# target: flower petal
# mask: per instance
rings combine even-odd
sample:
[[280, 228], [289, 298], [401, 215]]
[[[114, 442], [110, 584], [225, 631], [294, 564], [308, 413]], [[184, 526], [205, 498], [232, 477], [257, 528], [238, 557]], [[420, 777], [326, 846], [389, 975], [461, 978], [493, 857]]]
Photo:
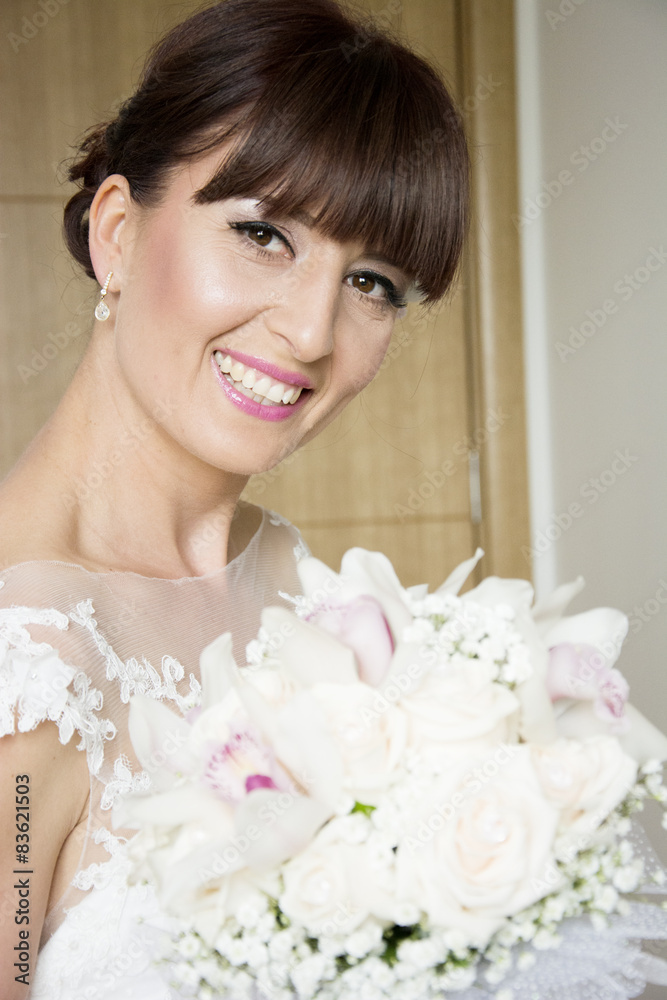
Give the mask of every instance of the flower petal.
[[583, 577], [579, 576], [576, 580], [559, 586], [550, 596], [543, 601], [537, 602], [533, 608], [533, 618], [538, 628], [539, 634], [543, 638], [554, 625], [563, 617], [565, 609], [571, 602], [584, 588], [585, 582]]
[[285, 609], [277, 607], [267, 607], [262, 613], [262, 623], [270, 636], [281, 637], [275, 652], [276, 657], [302, 685], [307, 687], [319, 682], [342, 683], [354, 683], [359, 678], [355, 658], [352, 650], [325, 631], [300, 619]]
[[434, 592], [437, 594], [449, 593], [457, 595], [461, 588], [484, 554], [484, 550], [478, 547], [472, 557], [459, 564], [450, 574], [439, 588]]
[[250, 839], [244, 854], [245, 864], [257, 870], [267, 870], [280, 864], [303, 850], [318, 830], [332, 814], [332, 809], [319, 801], [302, 795], [259, 788], [244, 798], [236, 813], [236, 828], [239, 835], [247, 835], [253, 826], [260, 834]]
[[346, 591], [352, 596], [359, 596], [365, 594], [375, 597], [381, 604], [395, 640], [400, 636], [404, 627], [413, 620], [405, 599], [405, 592], [389, 559], [383, 553], [367, 551], [361, 548], [352, 548], [344, 554], [341, 564], [341, 575], [344, 581]]
[[190, 725], [163, 704], [145, 695], [136, 695], [131, 698], [128, 721], [129, 734], [138, 759], [142, 766], [164, 786], [164, 779], [182, 769], [184, 765], [183, 750], [187, 744], [191, 731]]
[[626, 615], [616, 609], [601, 607], [579, 614], [562, 618], [544, 636], [545, 643], [550, 647], [564, 643], [577, 644], [585, 644], [596, 647], [604, 656], [607, 666], [612, 666], [618, 657], [622, 643], [628, 631], [628, 620]]
[[205, 710], [223, 699], [230, 689], [238, 676], [238, 668], [232, 653], [232, 634], [227, 631], [203, 649], [200, 658], [200, 664], [202, 683], [202, 709]]

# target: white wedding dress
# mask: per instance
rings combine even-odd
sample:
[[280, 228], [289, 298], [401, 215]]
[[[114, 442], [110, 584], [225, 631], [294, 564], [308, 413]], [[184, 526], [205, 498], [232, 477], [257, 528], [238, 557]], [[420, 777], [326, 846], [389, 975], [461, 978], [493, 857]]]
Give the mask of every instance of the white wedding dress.
[[132, 573], [93, 573], [63, 562], [24, 562], [0, 573], [0, 735], [32, 729], [47, 719], [59, 727], [60, 741], [78, 740], [79, 749], [86, 752], [91, 780], [90, 806], [84, 847], [72, 884], [46, 916], [44, 945], [31, 969], [31, 1000], [175, 1000], [180, 995], [168, 986], [168, 975], [153, 964], [160, 927], [167, 925], [148, 886], [127, 886], [123, 845], [132, 832], [112, 830], [111, 809], [118, 797], [132, 790], [149, 788], [151, 778], [137, 763], [128, 735], [129, 700], [137, 692], [167, 703], [177, 714], [185, 713], [196, 703], [199, 691], [199, 653], [221, 633], [232, 630], [237, 661], [244, 662], [245, 645], [256, 635], [263, 606], [285, 603], [279, 593], [295, 594], [300, 590], [295, 564], [307, 551], [297, 531], [278, 515], [264, 510], [259, 527], [246, 548], [223, 569], [203, 577], [174, 580], [151, 579]]

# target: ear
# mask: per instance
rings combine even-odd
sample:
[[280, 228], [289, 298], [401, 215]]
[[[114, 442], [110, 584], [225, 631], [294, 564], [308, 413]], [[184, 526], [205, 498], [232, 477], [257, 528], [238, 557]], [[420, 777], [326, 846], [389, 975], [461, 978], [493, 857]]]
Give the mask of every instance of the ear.
[[89, 213], [89, 245], [92, 264], [99, 284], [103, 285], [109, 272], [114, 272], [109, 288], [110, 293], [119, 291], [122, 283], [123, 275], [123, 265], [126, 264], [129, 251], [129, 230], [132, 219], [133, 209], [129, 186], [126, 178], [118, 173], [107, 177], [100, 186], [92, 202]]

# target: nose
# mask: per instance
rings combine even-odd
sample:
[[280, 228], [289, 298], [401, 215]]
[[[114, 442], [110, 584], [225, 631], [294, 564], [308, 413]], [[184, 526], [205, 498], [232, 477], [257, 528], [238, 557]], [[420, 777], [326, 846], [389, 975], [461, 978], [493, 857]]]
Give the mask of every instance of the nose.
[[303, 266], [292, 270], [281, 278], [280, 282], [272, 289], [267, 317], [267, 322], [270, 332], [287, 342], [290, 352], [295, 359], [305, 363], [312, 363], [331, 354], [334, 344], [334, 331], [339, 307], [342, 282], [339, 275], [310, 265], [305, 261]]

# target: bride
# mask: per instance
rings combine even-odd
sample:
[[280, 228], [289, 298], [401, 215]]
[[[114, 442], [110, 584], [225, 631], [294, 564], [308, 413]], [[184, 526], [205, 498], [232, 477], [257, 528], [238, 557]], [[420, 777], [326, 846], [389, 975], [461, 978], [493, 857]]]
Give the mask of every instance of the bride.
[[[257, 628], [261, 608], [298, 589], [295, 565], [304, 548], [297, 531], [279, 516], [239, 501], [249, 475], [268, 470], [327, 426], [378, 372], [396, 316], [410, 296], [431, 302], [444, 295], [455, 275], [465, 224], [467, 158], [461, 123], [447, 92], [431, 68], [395, 41], [354, 20], [332, 0], [224, 0], [192, 16], [168, 34], [149, 57], [140, 86], [115, 119], [89, 132], [69, 173], [80, 187], [65, 209], [65, 234], [73, 257], [101, 287], [88, 351], [56, 412], [0, 487], [0, 520], [4, 528], [0, 582], [0, 725], [2, 756], [2, 977], [4, 998], [173, 998], [151, 963], [151, 929], [160, 919], [149, 887], [127, 887], [123, 845], [132, 832], [112, 829], [111, 808], [121, 795], [151, 783], [133, 755], [127, 724], [129, 698], [143, 692], [184, 714], [198, 704], [198, 654], [217, 634], [232, 629], [238, 659]], [[175, 749], [168, 739], [154, 753], [156, 765]]]

